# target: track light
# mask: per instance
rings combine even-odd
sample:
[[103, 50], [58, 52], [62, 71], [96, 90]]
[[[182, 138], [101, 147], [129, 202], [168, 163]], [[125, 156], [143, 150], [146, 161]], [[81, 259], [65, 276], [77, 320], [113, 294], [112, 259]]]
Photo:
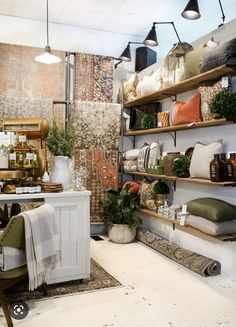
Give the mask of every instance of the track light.
[[155, 25], [160, 24], [171, 24], [173, 27], [179, 42], [180, 44], [181, 42], [181, 41], [174, 24], [174, 22], [153, 22], [153, 25], [151, 29], [148, 34], [143, 43], [146, 45], [151, 46], [157, 46], [158, 44], [156, 32], [156, 29]]

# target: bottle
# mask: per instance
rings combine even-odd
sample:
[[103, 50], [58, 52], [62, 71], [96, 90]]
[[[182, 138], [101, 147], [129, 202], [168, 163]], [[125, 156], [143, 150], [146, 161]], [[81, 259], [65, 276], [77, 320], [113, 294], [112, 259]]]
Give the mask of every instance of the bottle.
[[17, 132], [16, 138], [16, 142], [17, 148], [26, 148], [27, 146], [27, 141], [26, 134], [22, 132]]
[[37, 150], [35, 149], [33, 149], [32, 153], [32, 157], [33, 159], [32, 164], [33, 168], [37, 168], [38, 166], [38, 161]]
[[222, 153], [220, 154], [220, 158], [224, 163], [224, 180], [227, 180], [227, 171], [226, 162], [227, 160], [226, 153]]
[[11, 149], [9, 155], [9, 168], [14, 169], [16, 168], [16, 153], [14, 149]]
[[22, 168], [23, 166], [23, 150], [22, 152], [19, 148], [16, 152], [16, 164], [17, 168]]
[[229, 181], [236, 181], [236, 155], [235, 153], [231, 153], [230, 156], [230, 158], [226, 161], [226, 165], [227, 179]]
[[33, 166], [33, 155], [31, 150], [28, 150], [26, 153], [23, 164], [24, 169], [25, 168], [32, 168]]
[[220, 159], [220, 155], [218, 154], [214, 154], [214, 158], [210, 163], [210, 178], [212, 182], [223, 182], [225, 179], [225, 167], [224, 162]]

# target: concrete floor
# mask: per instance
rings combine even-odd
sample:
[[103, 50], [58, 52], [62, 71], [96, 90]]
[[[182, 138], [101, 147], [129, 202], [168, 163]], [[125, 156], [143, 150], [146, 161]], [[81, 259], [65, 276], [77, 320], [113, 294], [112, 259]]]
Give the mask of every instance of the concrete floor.
[[[86, 327], [203, 327], [236, 327], [236, 284], [219, 276], [215, 277], [205, 278], [178, 265], [139, 242], [125, 245], [113, 244], [105, 238], [104, 242], [91, 240], [91, 256], [102, 266], [122, 283], [121, 287], [74, 295], [42, 301], [28, 303], [30, 308], [29, 314], [25, 319], [20, 321], [14, 320], [14, 326], [35, 327], [71, 327], [75, 326]], [[4, 320], [0, 317], [0, 326], [6, 326]]]

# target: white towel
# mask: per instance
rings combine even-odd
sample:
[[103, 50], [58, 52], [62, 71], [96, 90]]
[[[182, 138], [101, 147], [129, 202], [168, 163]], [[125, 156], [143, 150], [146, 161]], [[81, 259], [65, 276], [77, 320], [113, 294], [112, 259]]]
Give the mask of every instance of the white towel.
[[61, 256], [60, 253], [59, 239], [57, 231], [54, 207], [47, 204], [41, 206], [32, 210], [21, 213], [24, 218], [26, 249], [26, 256], [29, 279], [29, 290], [33, 290], [48, 280], [52, 270], [56, 265]]

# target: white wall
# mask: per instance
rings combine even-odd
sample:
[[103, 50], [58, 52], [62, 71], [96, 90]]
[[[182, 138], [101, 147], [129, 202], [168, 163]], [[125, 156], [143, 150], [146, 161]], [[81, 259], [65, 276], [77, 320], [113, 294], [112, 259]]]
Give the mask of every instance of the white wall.
[[[225, 278], [229, 278], [236, 281], [236, 260], [235, 256], [236, 246], [236, 242], [224, 242], [204, 240], [202, 239], [177, 230], [173, 230], [171, 225], [159, 220], [152, 218], [143, 216], [143, 220], [144, 226], [153, 232], [158, 234], [171, 241], [190, 250], [194, 251], [220, 261], [222, 265], [222, 274]], [[175, 149], [171, 136], [167, 133], [145, 136], [136, 137], [136, 147], [142, 146], [144, 142], [150, 143], [159, 140], [162, 146], [162, 150], [167, 152], [180, 151], [186, 151], [187, 148], [192, 147], [199, 141], [203, 143], [207, 144], [220, 139], [224, 139], [224, 152], [232, 151], [236, 152], [236, 125], [228, 125], [230, 126], [213, 127], [184, 131], [177, 131], [177, 145]], [[173, 188], [173, 184], [170, 180], [168, 183], [171, 188], [170, 201], [176, 204], [183, 204], [192, 199], [202, 197], [213, 197], [222, 199], [236, 205], [236, 187], [215, 187], [184, 183], [177, 183], [175, 192]], [[236, 19], [209, 34], [194, 42], [194, 46], [201, 44], [213, 36], [216, 42], [223, 42], [235, 37], [236, 23]], [[195, 94], [196, 90], [193, 90], [176, 96], [179, 101], [187, 101]], [[139, 74], [139, 78], [149, 74], [157, 68], [161, 63], [149, 67]], [[170, 99], [165, 99], [163, 102], [163, 110], [171, 110], [172, 102]], [[125, 144], [127, 148], [132, 147], [128, 140]]]

